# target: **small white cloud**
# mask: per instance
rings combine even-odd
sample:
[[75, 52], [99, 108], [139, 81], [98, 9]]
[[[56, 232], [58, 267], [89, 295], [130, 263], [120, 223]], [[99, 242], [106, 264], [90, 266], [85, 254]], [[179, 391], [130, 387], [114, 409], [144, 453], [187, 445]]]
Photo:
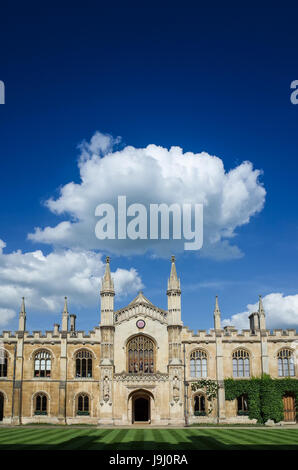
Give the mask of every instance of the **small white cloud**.
[[245, 161], [230, 171], [226, 171], [222, 160], [205, 152], [198, 153], [184, 152], [180, 147], [174, 146], [168, 149], [153, 144], [143, 148], [128, 146], [119, 151], [113, 151], [113, 146], [120, 141], [102, 133], [96, 132], [89, 143], [85, 142], [80, 146], [81, 152], [79, 161], [80, 183], [70, 182], [63, 186], [57, 199], [51, 198], [45, 204], [53, 214], [64, 215], [64, 220], [53, 227], [35, 228], [34, 232], [29, 234], [28, 238], [34, 241], [53, 245], [57, 247], [78, 247], [85, 250], [94, 249], [106, 250], [120, 254], [143, 254], [147, 252], [159, 256], [168, 256], [169, 251], [178, 252], [184, 250], [184, 240], [98, 240], [95, 235], [95, 225], [98, 220], [95, 216], [95, 208], [102, 203], [109, 203], [117, 207], [117, 197], [124, 194], [127, 198], [127, 204], [140, 203], [148, 207], [150, 203], [183, 204], [183, 203], [204, 204], [204, 244], [200, 255], [219, 259], [238, 258], [242, 255], [241, 249], [231, 242], [237, 232], [237, 228], [249, 222], [252, 217], [263, 209], [266, 192], [259, 180], [261, 171], [253, 168], [252, 163]]
[[[63, 299], [65, 295], [69, 297], [73, 308], [80, 307], [85, 308], [96, 307], [99, 302], [99, 295], [101, 279], [104, 273], [105, 265], [100, 254], [90, 251], [67, 249], [69, 250], [56, 250], [46, 255], [40, 250], [24, 253], [20, 250], [6, 254], [0, 251], [0, 325], [6, 324], [16, 313], [10, 308], [19, 309], [22, 295], [26, 297], [26, 303], [30, 310], [60, 312], [63, 305]], [[130, 294], [134, 294], [144, 286], [137, 271], [132, 267], [131, 269], [118, 269], [111, 274], [114, 280], [116, 294], [123, 296]], [[0, 247], [6, 244], [1, 241]]]
[[[267, 295], [262, 299], [266, 317], [266, 327], [270, 329], [279, 328], [298, 328], [298, 294], [285, 296], [281, 293], [272, 293]], [[249, 323], [248, 316], [253, 312], [258, 311], [258, 303], [253, 304], [248, 304], [246, 311], [232, 315], [231, 318], [223, 320], [223, 326], [228, 325], [233, 325], [239, 329], [245, 329], [249, 328]]]

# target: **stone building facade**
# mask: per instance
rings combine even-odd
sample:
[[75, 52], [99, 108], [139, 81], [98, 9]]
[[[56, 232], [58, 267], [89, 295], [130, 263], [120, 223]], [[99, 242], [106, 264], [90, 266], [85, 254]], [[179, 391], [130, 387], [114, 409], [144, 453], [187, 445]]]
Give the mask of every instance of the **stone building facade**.
[[[14, 333], [5, 330], [0, 337], [0, 423], [24, 424], [36, 422], [69, 424], [86, 423], [104, 425], [129, 425], [140, 422], [154, 425], [182, 425], [197, 422], [248, 422], [246, 396], [233, 401], [225, 401], [224, 378], [234, 377], [240, 380], [265, 373], [275, 377], [297, 377], [295, 358], [298, 336], [294, 329], [270, 331], [266, 329], [264, 308], [260, 297], [258, 311], [249, 316], [249, 329], [239, 332], [232, 327], [221, 328], [220, 308], [216, 297], [214, 316], [214, 328], [210, 332], [199, 330], [196, 334], [183, 325], [181, 318], [181, 290], [173, 256], [167, 290], [168, 306], [167, 311], [153, 305], [141, 292], [130, 304], [116, 311], [114, 307], [115, 292], [108, 258], [101, 288], [101, 321], [89, 334], [76, 330], [76, 316], [68, 313], [67, 298], [63, 309], [61, 329], [56, 323], [52, 331], [29, 333], [26, 329], [26, 315], [24, 298], [19, 316], [19, 329]], [[219, 386], [218, 397], [210, 404], [207, 399], [204, 388], [193, 393], [191, 383], [203, 379], [216, 380]], [[285, 420], [295, 421], [295, 413], [285, 415]], [[287, 407], [292, 407], [290, 398]]]

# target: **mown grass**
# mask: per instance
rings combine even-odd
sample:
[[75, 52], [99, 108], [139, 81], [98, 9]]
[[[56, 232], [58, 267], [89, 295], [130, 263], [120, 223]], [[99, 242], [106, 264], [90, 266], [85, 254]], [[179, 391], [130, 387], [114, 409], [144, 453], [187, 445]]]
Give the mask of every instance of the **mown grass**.
[[298, 450], [298, 429], [200, 429], [196, 428], [178, 429], [111, 429], [59, 427], [38, 428], [34, 427], [14, 427], [0, 429], [0, 450], [47, 450], [51, 449], [64, 450], [168, 450], [176, 451], [187, 450], [240, 450], [255, 449], [278, 450]]

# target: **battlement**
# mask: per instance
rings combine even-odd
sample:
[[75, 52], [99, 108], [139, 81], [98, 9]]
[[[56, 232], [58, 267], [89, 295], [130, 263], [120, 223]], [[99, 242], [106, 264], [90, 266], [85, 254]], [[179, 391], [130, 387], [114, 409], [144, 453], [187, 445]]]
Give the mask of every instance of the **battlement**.
[[260, 341], [261, 336], [270, 338], [274, 337], [276, 338], [280, 337], [283, 338], [287, 337], [290, 339], [298, 339], [298, 332], [294, 329], [279, 329], [260, 331], [262, 330], [253, 331], [249, 329], [238, 330], [232, 326], [224, 327], [223, 329], [217, 330], [212, 329], [208, 330], [198, 330], [195, 332], [187, 327], [185, 326], [182, 333], [183, 341], [198, 341], [209, 340], [216, 337], [222, 337], [223, 341], [228, 338], [230, 339], [228, 340], [243, 341], [244, 338], [256, 341]]
[[27, 331], [23, 332], [18, 331], [14, 332], [10, 331], [3, 331], [0, 336], [0, 340], [4, 341], [11, 340], [15, 343], [18, 337], [23, 337], [24, 341], [28, 341], [32, 343], [42, 340], [46, 342], [60, 342], [62, 338], [66, 338], [70, 342], [77, 341], [79, 340], [83, 342], [84, 339], [96, 340], [96, 342], [100, 342], [100, 328], [98, 325], [88, 332], [82, 330], [76, 331], [67, 331], [66, 336], [64, 332], [59, 330], [54, 326], [54, 330], [47, 330], [43, 332], [39, 330], [35, 330], [31, 332]]

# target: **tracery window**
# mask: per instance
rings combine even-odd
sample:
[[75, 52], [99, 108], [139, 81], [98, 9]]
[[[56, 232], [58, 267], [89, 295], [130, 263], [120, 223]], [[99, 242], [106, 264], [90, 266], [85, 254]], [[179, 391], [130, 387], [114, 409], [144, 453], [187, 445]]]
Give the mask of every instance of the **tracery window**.
[[283, 377], [291, 377], [295, 376], [295, 369], [293, 353], [291, 350], [287, 349], [283, 349], [279, 351], [278, 356], [278, 376]]
[[92, 376], [92, 355], [90, 351], [83, 349], [76, 353], [76, 377], [85, 378], [91, 378]]
[[47, 413], [47, 396], [43, 393], [38, 393], [35, 397], [35, 406], [34, 410], [36, 415], [41, 415], [39, 414], [46, 415]]
[[205, 351], [201, 350], [196, 350], [191, 353], [190, 360], [190, 373], [191, 377], [207, 377], [207, 355]]
[[154, 345], [153, 341], [149, 338], [143, 335], [138, 335], [130, 340], [127, 345], [128, 363], [128, 372], [137, 374], [148, 373], [154, 373]]
[[51, 375], [51, 355], [48, 351], [44, 350], [40, 350], [35, 354], [34, 361], [34, 377], [50, 377]]
[[2, 349], [0, 351], [0, 377], [7, 377], [7, 376], [8, 356], [6, 351]]
[[79, 395], [78, 394], [77, 403], [77, 414], [80, 415], [89, 415], [89, 397], [87, 394], [83, 393]]
[[232, 356], [233, 366], [233, 377], [249, 377], [250, 375], [250, 357], [248, 351], [247, 351], [243, 349], [239, 349], [235, 351], [234, 352]]
[[196, 415], [205, 414], [205, 396], [202, 394], [198, 394], [194, 396], [194, 414]]

